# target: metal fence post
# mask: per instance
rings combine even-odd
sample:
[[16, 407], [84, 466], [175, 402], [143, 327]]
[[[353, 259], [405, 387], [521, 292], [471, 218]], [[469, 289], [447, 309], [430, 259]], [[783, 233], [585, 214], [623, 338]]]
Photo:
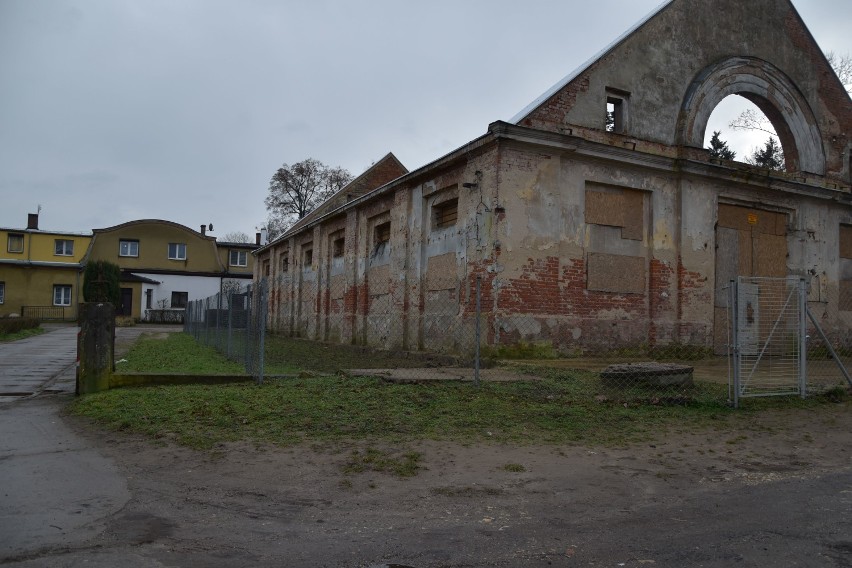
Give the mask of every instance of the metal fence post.
[[733, 362], [733, 401], [735, 409], [739, 407], [739, 400], [741, 371], [740, 350], [738, 329], [739, 321], [739, 289], [738, 280], [731, 280], [731, 295], [730, 299], [731, 321], [731, 329]]
[[258, 367], [258, 375], [257, 384], [263, 384], [264, 366], [265, 344], [266, 316], [268, 282], [264, 279], [260, 281], [260, 296], [258, 308], [258, 323], [259, 345], [258, 359], [257, 363]]
[[806, 398], [807, 380], [807, 329], [806, 325], [807, 313], [807, 292], [805, 280], [803, 278], [798, 281], [798, 287], [799, 327], [799, 384], [800, 396]]
[[252, 373], [250, 351], [250, 347], [253, 337], [253, 318], [254, 314], [253, 303], [254, 287], [251, 285], [247, 285], [246, 300], [247, 306], [245, 339], [243, 353], [243, 363], [245, 368], [248, 373]]
[[480, 380], [481, 330], [481, 275], [477, 275], [476, 280], [476, 297], [475, 320], [475, 338], [474, 375], [474, 381], [477, 388], [480, 384]]
[[228, 327], [227, 334], [226, 353], [226, 357], [230, 358], [231, 354], [233, 323], [233, 313], [234, 309], [233, 302], [233, 290], [229, 290], [227, 299], [228, 311]]

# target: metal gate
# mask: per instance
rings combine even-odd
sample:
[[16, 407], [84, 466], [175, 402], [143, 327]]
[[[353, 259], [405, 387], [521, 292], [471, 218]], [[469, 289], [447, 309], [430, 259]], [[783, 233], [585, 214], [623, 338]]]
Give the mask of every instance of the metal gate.
[[815, 318], [809, 311], [807, 304], [807, 286], [805, 281], [797, 277], [777, 278], [739, 277], [730, 288], [729, 306], [731, 326], [732, 386], [734, 405], [738, 406], [740, 398], [765, 396], [798, 395], [803, 397], [807, 394], [808, 360], [808, 318], [812, 322], [811, 331], [819, 336], [847, 382], [852, 385], [848, 372]]

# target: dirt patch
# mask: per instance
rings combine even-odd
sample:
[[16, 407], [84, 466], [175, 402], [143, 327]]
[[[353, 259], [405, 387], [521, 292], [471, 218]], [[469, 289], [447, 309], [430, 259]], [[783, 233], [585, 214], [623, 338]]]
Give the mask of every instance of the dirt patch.
[[[802, 492], [835, 475], [846, 475], [852, 492], [852, 413], [848, 405], [828, 405], [815, 410], [790, 410], [743, 414], [742, 419], [720, 423], [719, 429], [691, 432], [689, 427], [659, 435], [654, 441], [630, 447], [464, 445], [426, 441], [400, 446], [365, 442], [285, 447], [221, 444], [211, 452], [196, 452], [168, 442], [94, 430], [81, 419], [69, 418], [75, 428], [119, 464], [127, 477], [133, 497], [119, 520], [115, 535], [128, 534], [135, 543], [155, 539], [145, 554], [168, 563], [196, 562], [208, 566], [237, 566], [281, 562], [302, 566], [368, 566], [382, 562], [418, 566], [509, 566], [586, 565], [604, 559], [633, 567], [651, 559], [658, 565], [691, 565], [669, 541], [673, 531], [705, 530], [690, 555], [714, 538], [711, 528], [718, 518], [748, 526], [748, 519], [764, 512], [746, 497], [792, 482]], [[418, 455], [418, 470], [414, 477], [401, 477], [388, 470], [352, 469], [352, 456], [373, 452], [390, 456]], [[658, 520], [668, 527], [631, 542], [624, 526], [653, 528]], [[837, 499], [846, 498], [846, 518], [852, 498], [838, 492]]]

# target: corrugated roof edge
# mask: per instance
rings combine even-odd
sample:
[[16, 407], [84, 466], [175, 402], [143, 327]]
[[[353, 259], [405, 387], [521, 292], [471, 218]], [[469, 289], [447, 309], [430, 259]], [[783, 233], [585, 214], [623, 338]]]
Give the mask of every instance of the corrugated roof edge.
[[506, 122], [516, 125], [538, 107], [549, 99], [597, 61], [603, 57], [632, 34], [674, 1], [675, 0], [664, 0], [661, 4], [631, 27], [624, 32], [613, 41], [565, 77], [555, 84], [517, 114]]

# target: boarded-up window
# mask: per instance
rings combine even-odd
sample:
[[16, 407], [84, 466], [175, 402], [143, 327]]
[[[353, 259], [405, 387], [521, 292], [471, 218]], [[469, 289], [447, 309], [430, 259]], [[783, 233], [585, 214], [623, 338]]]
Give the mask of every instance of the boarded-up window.
[[839, 241], [840, 258], [852, 259], [852, 226], [848, 225], [840, 225]]
[[597, 253], [589, 253], [588, 258], [588, 274], [587, 289], [596, 291], [644, 294], [647, 280], [646, 274], [645, 258]]
[[308, 270], [312, 269], [313, 259], [313, 249], [306, 249], [304, 253], [304, 268]]
[[840, 280], [839, 301], [839, 311], [852, 311], [852, 281], [848, 280]]
[[587, 189], [585, 193], [585, 223], [622, 228], [621, 235], [623, 239], [636, 240], [643, 240], [644, 234], [644, 195], [640, 191], [625, 189], [620, 189], [609, 191]]
[[458, 199], [451, 199], [435, 205], [432, 209], [433, 229], [441, 229], [453, 226], [456, 224], [458, 216]]

